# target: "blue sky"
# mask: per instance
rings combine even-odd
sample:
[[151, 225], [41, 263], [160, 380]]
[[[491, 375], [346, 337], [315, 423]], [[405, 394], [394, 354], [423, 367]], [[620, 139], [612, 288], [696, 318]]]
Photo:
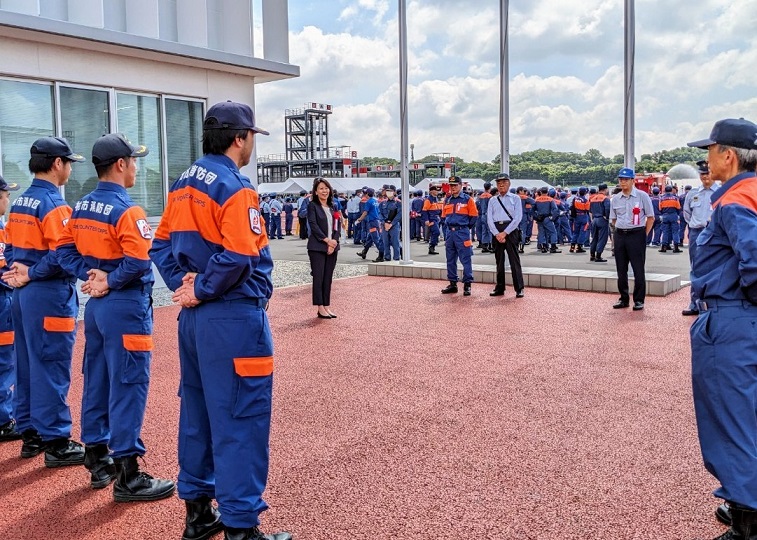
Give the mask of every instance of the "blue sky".
[[[623, 153], [623, 0], [531, 0], [510, 3], [510, 151], [514, 153], [541, 148], [581, 152], [595, 147], [607, 156]], [[718, 118], [743, 116], [757, 121], [757, 2], [749, 0], [636, 0], [636, 155], [684, 145], [688, 141], [704, 137]], [[337, 0], [317, 2], [290, 1], [290, 62], [301, 67], [301, 78], [258, 86], [256, 108], [261, 125], [271, 129], [271, 138], [259, 138], [258, 155], [284, 152], [283, 111], [311, 101], [330, 104], [335, 108], [330, 121], [330, 145], [349, 145], [361, 155], [399, 157], [398, 34], [396, 0]], [[471, 160], [488, 161], [499, 153], [498, 115], [499, 89], [499, 1], [408, 0], [409, 72], [409, 129], [416, 157], [443, 151]]]

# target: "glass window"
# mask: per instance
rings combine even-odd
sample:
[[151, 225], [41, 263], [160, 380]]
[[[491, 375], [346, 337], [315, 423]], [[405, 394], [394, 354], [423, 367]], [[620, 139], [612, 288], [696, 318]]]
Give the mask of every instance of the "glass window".
[[87, 159], [82, 163], [73, 163], [72, 168], [72, 173], [64, 189], [64, 195], [68, 204], [72, 206], [83, 196], [94, 190], [97, 186], [98, 180], [96, 172], [91, 160], [91, 151], [95, 140], [101, 136], [110, 132], [109, 107], [109, 95], [108, 91], [66, 87], [60, 86], [60, 101], [61, 133], [76, 153], [83, 155]]
[[30, 185], [32, 176], [28, 169], [31, 144], [40, 137], [54, 135], [53, 86], [45, 84], [0, 80], [0, 150], [2, 154], [2, 174], [7, 182], [20, 184], [23, 190]]
[[202, 141], [203, 106], [201, 102], [173, 99], [165, 99], [166, 121], [167, 159], [169, 185], [188, 168], [196, 160], [202, 155]]
[[117, 93], [117, 104], [118, 131], [122, 133], [134, 144], [140, 144], [148, 147], [149, 153], [146, 157], [137, 159], [138, 171], [136, 185], [128, 191], [135, 202], [144, 208], [148, 216], [160, 216], [164, 208], [164, 191], [161, 128], [159, 98], [155, 96], [147, 96], [122, 93]]

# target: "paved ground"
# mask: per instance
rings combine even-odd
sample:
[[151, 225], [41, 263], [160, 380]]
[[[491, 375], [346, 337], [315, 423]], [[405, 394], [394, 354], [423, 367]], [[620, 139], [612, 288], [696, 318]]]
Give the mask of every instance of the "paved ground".
[[[487, 297], [489, 286], [475, 286], [472, 298], [440, 296], [441, 282], [360, 276], [335, 282], [333, 308], [340, 318], [327, 321], [315, 319], [308, 285], [277, 290], [269, 312], [276, 344], [276, 375], [268, 500], [272, 508], [264, 517], [265, 530], [289, 528], [298, 540], [365, 539], [546, 539], [706, 539], [724, 531], [711, 514], [718, 502], [708, 493], [716, 486], [701, 465], [691, 403], [688, 330], [691, 320], [678, 315], [688, 296], [688, 288], [665, 298], [649, 298], [644, 311], [612, 310], [613, 296], [529, 288], [524, 299]], [[149, 504], [115, 505], [108, 490], [90, 491], [84, 469], [45, 470], [40, 459], [18, 459], [19, 442], [0, 445], [0, 537], [10, 539], [178, 539], [181, 535], [184, 505], [176, 498]], [[156, 309], [156, 347], [144, 438], [148, 446], [147, 471], [176, 478], [177, 396], [176, 307]], [[78, 436], [82, 339], [77, 341], [70, 398]]]

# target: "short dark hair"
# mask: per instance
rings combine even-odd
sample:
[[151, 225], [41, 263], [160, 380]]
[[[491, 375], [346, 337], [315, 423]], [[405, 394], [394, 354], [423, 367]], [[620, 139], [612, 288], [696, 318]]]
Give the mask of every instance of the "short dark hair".
[[243, 129], [238, 130], [234, 129], [205, 129], [203, 132], [202, 144], [203, 150], [203, 154], [213, 154], [220, 155], [224, 154], [237, 138], [245, 140], [250, 134], [249, 130]]
[[325, 178], [321, 177], [317, 177], [314, 179], [311, 198], [313, 202], [314, 201], [318, 200], [316, 192], [321, 183], [325, 184], [329, 189], [329, 195], [327, 199], [327, 206], [333, 209], [333, 201], [334, 191], [331, 185]]
[[[40, 155], [33, 154], [29, 161], [29, 169], [32, 174], [41, 173], [46, 173], [50, 171], [53, 167], [55, 161], [59, 157], [51, 157]], [[61, 158], [65, 163], [66, 159], [61, 157]]]
[[121, 159], [126, 160], [130, 158], [126, 156], [119, 158], [115, 161], [104, 165], [95, 165], [95, 168], [98, 179], [102, 179], [106, 177], [110, 169]]

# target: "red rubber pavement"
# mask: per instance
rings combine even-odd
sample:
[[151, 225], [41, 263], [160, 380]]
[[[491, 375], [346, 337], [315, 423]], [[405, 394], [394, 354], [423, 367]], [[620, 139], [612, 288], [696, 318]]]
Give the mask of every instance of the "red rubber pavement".
[[[298, 540], [343, 539], [685, 539], [714, 537], [723, 530], [712, 515], [718, 501], [709, 494], [717, 483], [704, 471], [697, 442], [690, 387], [689, 319], [679, 314], [688, 301], [688, 288], [666, 298], [648, 298], [645, 311], [611, 310], [615, 296], [528, 288], [524, 299], [488, 297], [490, 286], [474, 284], [473, 297], [439, 295], [444, 282], [367, 277], [335, 281], [333, 307], [339, 319], [316, 320], [308, 286], [276, 290], [269, 313], [276, 343], [276, 371], [269, 485], [266, 498], [272, 508], [263, 516], [263, 530], [290, 529]], [[42, 456], [25, 461], [18, 457], [20, 442], [0, 444], [0, 537], [7, 539], [180, 539], [185, 511], [179, 498], [145, 504], [114, 504], [110, 488], [93, 492], [84, 468], [44, 469]], [[176, 477], [176, 438], [178, 417], [176, 331], [177, 307], [155, 310], [156, 348], [143, 438], [148, 448], [144, 469], [156, 476]], [[77, 340], [71, 400], [76, 436], [79, 432], [82, 339]]]

